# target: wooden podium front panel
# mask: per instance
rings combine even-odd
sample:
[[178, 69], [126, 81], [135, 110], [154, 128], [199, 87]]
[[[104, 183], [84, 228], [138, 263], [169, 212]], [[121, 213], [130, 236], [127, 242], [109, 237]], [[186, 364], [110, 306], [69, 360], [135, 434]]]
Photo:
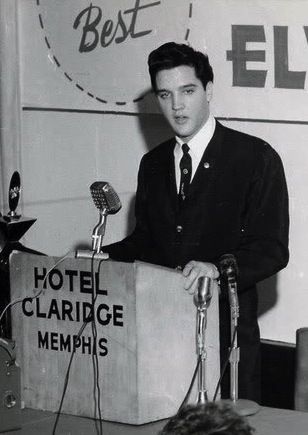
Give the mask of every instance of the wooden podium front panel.
[[[47, 287], [38, 299], [26, 303], [24, 309], [19, 305], [13, 307], [13, 335], [17, 343], [18, 361], [21, 367], [22, 391], [22, 399], [27, 407], [53, 411], [57, 411], [64, 386], [65, 378], [73, 348], [73, 336], [77, 335], [83, 323], [82, 315], [75, 313], [91, 302], [89, 276], [91, 272], [91, 260], [77, 259], [67, 259], [54, 269], [55, 273], [47, 281]], [[128, 421], [135, 419], [137, 414], [137, 359], [135, 313], [134, 268], [130, 264], [94, 261], [95, 272], [100, 267], [99, 293], [107, 290], [107, 294], [99, 294], [95, 305], [101, 308], [100, 318], [107, 323], [107, 316], [116, 313], [115, 318], [111, 318], [108, 325], [102, 325], [97, 320], [97, 353], [99, 364], [102, 414], [104, 418], [119, 421], [123, 418]], [[93, 336], [90, 322], [83, 331], [81, 342], [74, 355], [70, 373], [68, 387], [63, 405], [63, 412], [92, 418], [94, 414], [93, 390], [94, 386], [93, 365]], [[12, 298], [34, 296], [42, 288], [42, 279], [35, 278], [52, 268], [59, 259], [25, 254], [15, 254], [11, 261], [11, 280]], [[74, 310], [71, 315], [62, 313], [62, 303], [68, 312], [71, 303]], [[56, 302], [60, 314], [57, 313]]]
[[[22, 399], [27, 407], [52, 411], [58, 411], [70, 359], [73, 353], [74, 338], [78, 333], [89, 311], [92, 298], [91, 274], [92, 266], [95, 273], [97, 298], [95, 305], [96, 343], [96, 356], [98, 361], [101, 408], [102, 419], [131, 424], [141, 424], [170, 416], [175, 413], [187, 391], [196, 362], [195, 330], [196, 312], [192, 299], [182, 288], [182, 275], [169, 269], [137, 262], [132, 264], [118, 262], [68, 258], [58, 264], [59, 258], [20, 253], [11, 256], [11, 284], [12, 300], [18, 297], [33, 297], [42, 289], [44, 275], [52, 269], [47, 278], [45, 287], [39, 297], [12, 308], [13, 336], [17, 344], [17, 360], [21, 368]], [[87, 323], [75, 350], [62, 412], [89, 417], [94, 417], [94, 384], [93, 361], [95, 350], [92, 325]], [[213, 358], [215, 364], [207, 370], [215, 385], [219, 377], [218, 336], [218, 324], [216, 311], [214, 331], [215, 340], [214, 352], [209, 351], [209, 362]], [[216, 303], [211, 303], [212, 308], [208, 310], [208, 329], [213, 327], [209, 319]]]
[[[138, 346], [140, 350], [139, 355], [138, 385], [139, 389], [141, 413], [145, 415], [153, 415], [153, 408], [160, 412], [156, 419], [169, 417], [179, 408], [189, 388], [197, 362], [196, 341], [196, 308], [193, 302], [193, 297], [183, 289], [184, 279], [181, 272], [177, 272], [161, 267], [154, 267], [143, 262], [137, 269], [136, 288], [137, 316]], [[206, 344], [207, 353], [206, 372], [206, 382], [209, 399], [213, 398], [220, 373], [218, 307], [218, 285], [213, 283], [213, 296], [207, 312], [207, 321]], [[197, 398], [197, 378], [189, 402], [195, 402]]]

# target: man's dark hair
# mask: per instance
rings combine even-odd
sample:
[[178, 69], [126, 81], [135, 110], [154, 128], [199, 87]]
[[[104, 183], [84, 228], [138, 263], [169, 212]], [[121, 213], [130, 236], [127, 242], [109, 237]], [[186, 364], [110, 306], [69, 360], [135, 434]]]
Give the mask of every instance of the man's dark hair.
[[220, 402], [209, 402], [204, 405], [188, 405], [184, 407], [174, 416], [169, 420], [159, 435], [252, 435], [254, 430], [248, 423], [246, 419], [238, 414], [227, 404]]
[[213, 82], [213, 71], [208, 59], [207, 55], [195, 50], [190, 46], [183, 44], [178, 44], [174, 42], [169, 42], [162, 45], [150, 53], [148, 60], [149, 71], [153, 90], [157, 93], [156, 80], [156, 76], [159, 71], [173, 68], [184, 65], [194, 67], [196, 76], [202, 83], [204, 88], [205, 89], [208, 82]]

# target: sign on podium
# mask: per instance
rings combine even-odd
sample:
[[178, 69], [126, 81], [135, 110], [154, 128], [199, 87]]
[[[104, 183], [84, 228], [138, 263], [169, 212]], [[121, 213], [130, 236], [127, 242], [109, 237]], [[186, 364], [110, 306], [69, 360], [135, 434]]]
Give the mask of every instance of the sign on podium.
[[[94, 417], [95, 407], [93, 396], [95, 381], [94, 360], [98, 363], [98, 382], [100, 393], [101, 419], [137, 425], [169, 417], [176, 412], [188, 390], [197, 363], [196, 338], [196, 307], [193, 302], [193, 297], [183, 290], [183, 278], [180, 272], [167, 268], [140, 262], [128, 263], [78, 258], [66, 258], [61, 263], [59, 258], [21, 253], [11, 255], [11, 299], [25, 298], [21, 304], [12, 307], [13, 337], [17, 344], [17, 360], [21, 369], [21, 395], [26, 407], [57, 412], [59, 407], [70, 359], [74, 352], [62, 412], [79, 416]], [[206, 375], [209, 399], [213, 396], [219, 377], [219, 353], [218, 298], [217, 284], [214, 284], [213, 295], [207, 314], [206, 345]], [[196, 390], [190, 399], [195, 402], [197, 395]]]

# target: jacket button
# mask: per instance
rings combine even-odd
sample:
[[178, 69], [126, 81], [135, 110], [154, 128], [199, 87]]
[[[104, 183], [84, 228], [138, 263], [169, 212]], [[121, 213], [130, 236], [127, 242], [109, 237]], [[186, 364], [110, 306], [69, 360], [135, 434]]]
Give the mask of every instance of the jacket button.
[[178, 233], [181, 233], [183, 229], [184, 228], [180, 225], [177, 225], [176, 230]]

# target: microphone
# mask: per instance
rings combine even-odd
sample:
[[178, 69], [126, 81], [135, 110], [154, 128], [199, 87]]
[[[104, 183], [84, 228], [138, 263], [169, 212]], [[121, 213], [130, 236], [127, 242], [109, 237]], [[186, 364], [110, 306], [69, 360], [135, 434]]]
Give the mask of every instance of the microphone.
[[226, 280], [228, 284], [229, 299], [230, 305], [235, 311], [234, 315], [238, 316], [238, 304], [237, 287], [236, 280], [238, 276], [239, 272], [236, 259], [233, 254], [226, 254], [222, 256], [221, 255], [219, 267], [222, 278]]
[[7, 243], [18, 242], [19, 240], [33, 224], [37, 219], [23, 217], [21, 214], [16, 211], [19, 202], [21, 190], [21, 180], [19, 172], [15, 171], [12, 176], [10, 182], [8, 194], [8, 198], [9, 212], [0, 217], [0, 243], [1, 247]]
[[211, 282], [211, 278], [203, 276], [198, 279], [197, 290], [194, 295], [194, 302], [198, 309], [202, 310], [206, 309], [207, 305], [207, 303], [211, 300], [212, 296]]
[[232, 283], [235, 282], [239, 272], [236, 260], [233, 254], [226, 254], [220, 257], [220, 273], [222, 277], [228, 281], [228, 283]]
[[90, 187], [91, 194], [93, 199], [94, 203], [99, 210], [102, 211], [106, 210], [107, 214], [114, 214], [118, 212], [121, 208], [121, 202], [117, 194], [111, 185], [107, 182], [102, 181], [98, 181], [93, 183]]
[[100, 216], [99, 223], [94, 227], [92, 235], [92, 250], [99, 254], [101, 249], [103, 237], [105, 233], [106, 219], [108, 214], [114, 214], [118, 212], [121, 207], [121, 203], [119, 198], [112, 186], [107, 182], [102, 181], [98, 181], [93, 183], [90, 187], [90, 191], [95, 205], [100, 211]]
[[206, 318], [206, 310], [210, 301], [212, 297], [211, 278], [203, 276], [198, 278], [197, 289], [194, 295], [194, 302], [197, 308], [197, 346], [199, 350], [199, 355], [203, 354], [205, 346], [205, 340]]
[[247, 416], [248, 415], [253, 415], [259, 411], [259, 405], [252, 401], [238, 398], [238, 380], [239, 374], [238, 369], [240, 358], [240, 349], [237, 342], [237, 332], [239, 313], [239, 306], [237, 288], [237, 279], [239, 272], [237, 262], [233, 254], [226, 254], [222, 256], [221, 255], [219, 267], [221, 277], [227, 281], [228, 285], [228, 291], [230, 307], [231, 337], [231, 341], [229, 361], [230, 365], [230, 403], [236, 411], [241, 415]]
[[203, 276], [198, 278], [197, 289], [194, 295], [194, 302], [197, 308], [196, 340], [197, 347], [200, 360], [200, 364], [198, 372], [198, 390], [197, 403], [201, 404], [205, 404], [208, 400], [205, 375], [206, 369], [205, 331], [206, 329], [206, 310], [211, 299], [212, 295], [211, 278]]
[[21, 188], [21, 184], [19, 172], [15, 171], [12, 176], [10, 182], [8, 199], [9, 203], [9, 211], [8, 215], [12, 218], [16, 218], [21, 217], [16, 214], [16, 210], [19, 200]]
[[[117, 194], [113, 188], [108, 182], [102, 181], [95, 181], [90, 187], [91, 195], [95, 205], [98, 209], [100, 213], [99, 216], [99, 220], [98, 224], [94, 228], [92, 234], [92, 249], [96, 254], [100, 254], [100, 258], [104, 259], [108, 258], [108, 254], [100, 253], [105, 232], [106, 223], [107, 215], [116, 213], [122, 208], [121, 202]], [[91, 258], [93, 255], [93, 253], [86, 251], [81, 250], [76, 252], [75, 256], [78, 258], [82, 257], [85, 258]]]

